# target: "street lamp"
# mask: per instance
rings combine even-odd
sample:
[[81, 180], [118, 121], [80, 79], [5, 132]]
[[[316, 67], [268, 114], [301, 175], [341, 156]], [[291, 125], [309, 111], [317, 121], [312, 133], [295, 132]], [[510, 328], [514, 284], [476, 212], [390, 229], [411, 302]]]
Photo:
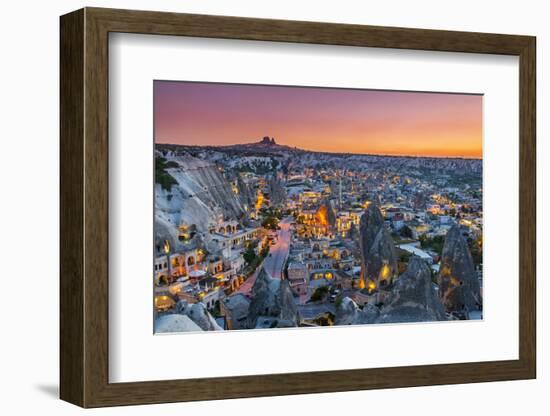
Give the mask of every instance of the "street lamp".
[[171, 282], [171, 277], [172, 279], [171, 273], [170, 254], [171, 247], [169, 241], [167, 240], [164, 241], [163, 250], [167, 257], [168, 273], [168, 282]]

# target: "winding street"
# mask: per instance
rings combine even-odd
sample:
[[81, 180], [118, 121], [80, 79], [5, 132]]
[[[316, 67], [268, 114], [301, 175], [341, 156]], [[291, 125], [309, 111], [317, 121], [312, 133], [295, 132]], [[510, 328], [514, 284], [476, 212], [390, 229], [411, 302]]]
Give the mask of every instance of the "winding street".
[[290, 223], [293, 218], [287, 217], [280, 222], [280, 228], [282, 229], [277, 231], [277, 243], [270, 247], [270, 255], [267, 256], [264, 261], [250, 277], [233, 293], [240, 293], [249, 296], [258, 274], [259, 270], [263, 266], [270, 275], [275, 278], [281, 279], [286, 259], [287, 259], [290, 247]]
[[277, 232], [277, 241], [274, 245], [270, 246], [270, 250], [268, 255], [264, 261], [263, 266], [270, 276], [277, 279], [282, 279], [285, 263], [288, 257], [290, 246], [290, 239], [291, 235], [290, 228], [291, 217], [285, 217], [279, 224], [280, 228]]
[[262, 264], [259, 265], [259, 266], [254, 272], [234, 293], [240, 293], [249, 296], [251, 292], [253, 286], [257, 277], [258, 273], [262, 266]]

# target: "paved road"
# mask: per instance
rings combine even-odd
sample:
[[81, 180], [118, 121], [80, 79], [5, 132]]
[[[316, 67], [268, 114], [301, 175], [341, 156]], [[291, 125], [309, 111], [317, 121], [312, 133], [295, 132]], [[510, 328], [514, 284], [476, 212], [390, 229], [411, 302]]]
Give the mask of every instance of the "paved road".
[[287, 217], [282, 220], [279, 224], [281, 229], [277, 231], [277, 240], [276, 244], [271, 246], [269, 254], [264, 261], [264, 268], [273, 278], [280, 279], [283, 277], [283, 271], [285, 263], [289, 253], [291, 232], [290, 231], [290, 223], [293, 218]]
[[[263, 263], [263, 267], [272, 277], [280, 279], [281, 278], [285, 262], [289, 252], [290, 244], [290, 223], [293, 218], [285, 218], [280, 223], [281, 230], [277, 232], [278, 236], [276, 244], [270, 247], [271, 256], [266, 257]], [[245, 295], [250, 295], [253, 286], [257, 277], [258, 273], [262, 266], [261, 264], [257, 269], [234, 293], [241, 293]]]
[[234, 292], [232, 293], [241, 293], [248, 296], [251, 292], [253, 286], [257, 277], [258, 273], [261, 268], [261, 263], [260, 265], [248, 279]]

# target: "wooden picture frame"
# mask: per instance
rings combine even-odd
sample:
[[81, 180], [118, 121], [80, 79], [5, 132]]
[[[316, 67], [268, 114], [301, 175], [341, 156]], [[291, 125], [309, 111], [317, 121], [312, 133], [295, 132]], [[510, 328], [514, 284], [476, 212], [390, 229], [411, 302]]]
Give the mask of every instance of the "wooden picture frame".
[[[535, 62], [536, 42], [534, 37], [523, 36], [306, 22], [91, 8], [86, 8], [62, 16], [60, 21], [61, 109], [61, 162], [60, 331], [60, 395], [62, 399], [83, 407], [92, 407], [345, 391], [385, 388], [527, 379], [536, 378], [536, 275], [535, 271], [536, 235]], [[519, 56], [520, 183], [519, 230], [520, 234], [519, 303], [519, 360], [297, 373], [128, 383], [109, 383], [108, 374], [108, 111], [108, 35], [112, 32], [285, 42], [510, 55]]]

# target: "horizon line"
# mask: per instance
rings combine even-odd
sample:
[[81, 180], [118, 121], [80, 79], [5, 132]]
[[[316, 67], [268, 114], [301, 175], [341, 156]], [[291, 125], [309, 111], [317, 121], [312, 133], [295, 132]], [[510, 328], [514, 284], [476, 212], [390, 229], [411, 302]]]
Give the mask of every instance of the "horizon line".
[[[320, 153], [338, 155], [374, 156], [381, 157], [398, 157], [421, 158], [446, 159], [483, 160], [483, 153], [480, 157], [470, 156], [447, 156], [443, 155], [439, 156], [429, 155], [407, 154], [400, 154], [368, 153], [342, 152], [321, 151], [305, 149], [294, 146], [276, 143], [275, 146], [287, 147], [292, 150], [298, 150], [311, 153]], [[226, 145], [206, 144], [195, 144], [197, 145], [190, 144], [168, 143], [158, 143], [155, 138], [154, 145], [162, 145], [186, 147], [204, 147], [225, 148], [237, 146], [260, 144], [261, 141], [250, 142], [246, 143], [238, 143]], [[262, 136], [266, 138], [270, 136]]]

